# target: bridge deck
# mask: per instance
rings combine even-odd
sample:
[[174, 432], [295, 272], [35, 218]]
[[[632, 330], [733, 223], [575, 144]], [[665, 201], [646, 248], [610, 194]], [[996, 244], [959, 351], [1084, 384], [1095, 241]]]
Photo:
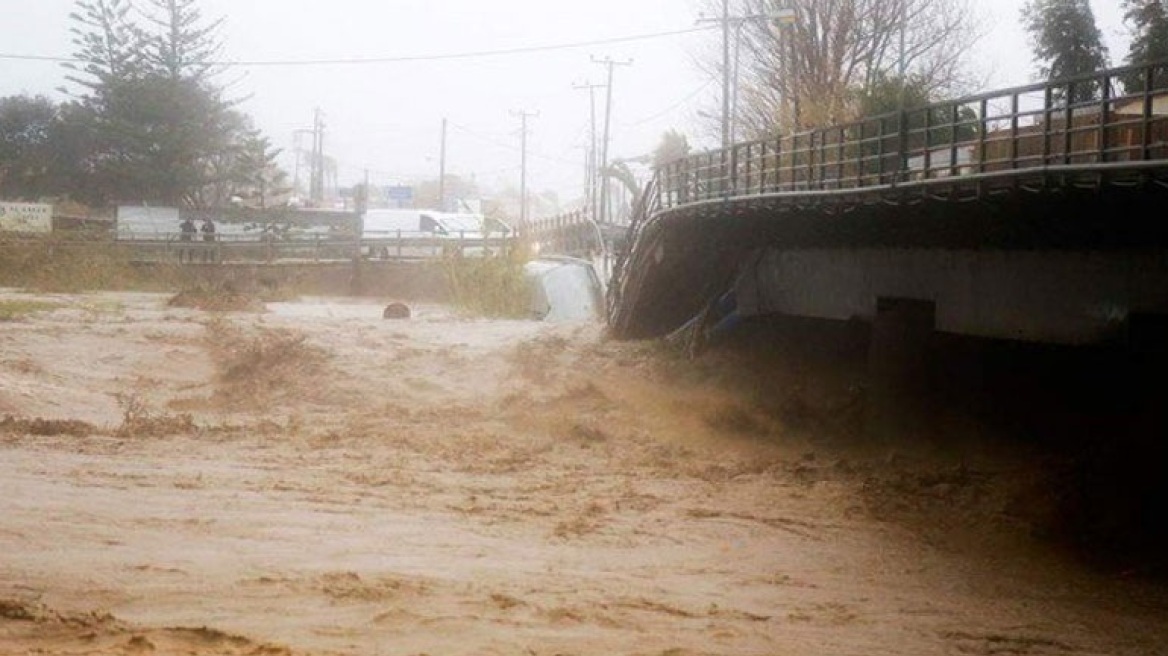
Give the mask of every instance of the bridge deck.
[[[805, 133], [748, 142], [678, 160], [658, 170], [639, 207], [630, 233], [630, 247], [614, 272], [609, 319], [616, 336], [639, 337], [670, 331], [726, 287], [746, 252], [771, 245], [830, 241], [842, 245], [857, 245], [875, 234], [884, 246], [911, 246], [926, 242], [984, 248], [1003, 234], [1029, 234], [1028, 240], [1015, 238], [1005, 247], [1037, 247], [1036, 229], [1055, 242], [1069, 230], [1090, 241], [1117, 242], [1162, 237], [1148, 234], [1147, 224], [1129, 221], [1097, 222], [1089, 213], [1109, 215], [1118, 201], [1128, 215], [1149, 213], [1152, 202], [1162, 202], [1168, 179], [1168, 61], [1145, 66], [1114, 69], [1083, 77], [1004, 90], [870, 118]], [[1078, 218], [1070, 229], [1025, 220], [1027, 214], [1054, 218], [1055, 209]], [[938, 241], [935, 228], [912, 217], [946, 221], [947, 239], [961, 233], [956, 242]], [[950, 219], [960, 218], [968, 224], [955, 230]], [[833, 220], [841, 214], [855, 215], [847, 220]]]

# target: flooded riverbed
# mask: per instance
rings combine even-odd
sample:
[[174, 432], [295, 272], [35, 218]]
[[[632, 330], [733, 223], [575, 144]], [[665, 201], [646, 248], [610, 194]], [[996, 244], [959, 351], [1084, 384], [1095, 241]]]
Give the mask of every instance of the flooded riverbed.
[[[409, 321], [383, 321], [381, 304], [327, 299], [268, 305], [268, 312], [212, 314], [167, 307], [166, 297], [138, 293], [35, 297], [43, 306], [0, 327], [0, 471], [0, 653], [418, 654], [671, 654], [1152, 654], [1168, 640], [1162, 588], [1119, 575], [1093, 573], [1041, 543], [1009, 515], [1008, 456], [956, 460], [853, 447], [816, 434], [817, 426], [763, 408], [740, 388], [674, 359], [657, 346], [605, 342], [599, 326], [466, 320], [439, 306], [416, 306]], [[0, 301], [34, 298], [8, 291]]]

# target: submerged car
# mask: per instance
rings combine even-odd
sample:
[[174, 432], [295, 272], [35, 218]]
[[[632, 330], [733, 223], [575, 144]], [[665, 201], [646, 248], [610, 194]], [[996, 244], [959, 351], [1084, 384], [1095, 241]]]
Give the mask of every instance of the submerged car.
[[603, 318], [604, 294], [602, 283], [592, 264], [588, 261], [574, 258], [545, 256], [527, 263], [524, 268], [524, 273], [531, 286], [531, 317], [537, 320], [552, 322], [570, 322], [597, 321]]

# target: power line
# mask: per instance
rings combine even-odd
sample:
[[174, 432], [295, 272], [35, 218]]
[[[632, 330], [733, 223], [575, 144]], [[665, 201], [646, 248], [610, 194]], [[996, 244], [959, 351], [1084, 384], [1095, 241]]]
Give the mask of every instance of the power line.
[[[519, 152], [520, 148], [514, 144], [505, 142], [495, 138], [485, 135], [453, 121], [450, 121], [449, 125], [459, 131], [474, 138], [497, 147], [515, 152]], [[531, 157], [555, 163], [576, 166], [575, 161], [564, 158], [529, 150], [528, 155]]]
[[[212, 66], [235, 67], [284, 67], [382, 64], [443, 61], [508, 56], [585, 48], [657, 39], [708, 31], [710, 26], [699, 26], [686, 29], [624, 36], [585, 41], [462, 52], [424, 55], [406, 55], [386, 57], [300, 60], [265, 60], [208, 62]], [[68, 57], [0, 53], [0, 60], [14, 60], [62, 63], [86, 63], [82, 60]]]
[[632, 128], [639, 127], [665, 116], [671, 113], [695, 98], [711, 86], [717, 80], [717, 76], [712, 76], [703, 83], [703, 84], [687, 95], [664, 109], [649, 116], [630, 123], [621, 124], [620, 128]]

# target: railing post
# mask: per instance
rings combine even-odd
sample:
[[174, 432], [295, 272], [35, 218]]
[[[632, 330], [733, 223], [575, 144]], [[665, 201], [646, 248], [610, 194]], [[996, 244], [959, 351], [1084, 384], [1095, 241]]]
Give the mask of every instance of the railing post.
[[743, 186], [745, 194], [749, 194], [751, 186], [752, 163], [753, 144], [748, 142], [745, 146], [745, 156], [746, 160], [745, 165], [745, 180]]
[[1103, 163], [1107, 161], [1108, 154], [1109, 150], [1107, 140], [1108, 126], [1110, 122], [1110, 109], [1111, 91], [1110, 76], [1104, 72], [1101, 82], [1102, 83], [1101, 96], [1101, 105], [1099, 113], [1099, 126], [1097, 135], [1098, 143], [1097, 163]]
[[958, 159], [958, 135], [960, 119], [960, 107], [955, 103], [951, 106], [950, 129], [949, 137], [950, 143], [950, 170], [949, 175], [953, 177], [960, 175], [960, 169]]
[[1051, 163], [1051, 150], [1053, 106], [1053, 87], [1047, 86], [1044, 93], [1044, 119], [1043, 132], [1044, 136], [1043, 155], [1043, 166], [1049, 166]]
[[887, 124], [886, 118], [882, 117], [878, 119], [877, 140], [877, 155], [876, 166], [877, 184], [883, 185], [885, 180], [885, 165], [886, 153], [885, 148], [886, 136], [886, 132], [885, 128]]
[[734, 195], [737, 187], [738, 163], [738, 146], [731, 144], [729, 151], [729, 168], [727, 171], [727, 182], [724, 188], [724, 198], [729, 198]]
[[922, 180], [929, 180], [932, 176], [932, 160], [931, 153], [932, 141], [931, 137], [932, 125], [932, 111], [927, 108], [923, 110], [923, 148], [922, 171]]
[[817, 160], [818, 166], [817, 178], [820, 183], [820, 189], [827, 189], [826, 181], [828, 176], [827, 169], [827, 141], [826, 136], [828, 132], [827, 129], [820, 131], [820, 137], [818, 147], [819, 148]]
[[774, 155], [775, 167], [775, 192], [783, 192], [783, 158], [784, 154], [783, 141], [784, 137], [780, 136], [776, 138], [776, 146]]
[[905, 181], [907, 177], [909, 154], [909, 132], [908, 113], [906, 109], [902, 108], [898, 113], [898, 128], [899, 136], [898, 159], [898, 169], [895, 179], [898, 182]]
[[1018, 163], [1019, 145], [1018, 141], [1019, 121], [1019, 109], [1020, 105], [1019, 98], [1019, 94], [1016, 92], [1011, 95], [1011, 121], [1010, 144], [1010, 169], [1018, 169]]
[[990, 127], [990, 122], [988, 114], [989, 110], [989, 106], [988, 99], [983, 98], [980, 102], [979, 106], [980, 118], [978, 163], [978, 174], [986, 173], [986, 161], [988, 157], [987, 146], [987, 137]]
[[1155, 77], [1155, 66], [1148, 66], [1145, 71], [1144, 78], [1142, 129], [1142, 160], [1146, 161], [1151, 159], [1152, 130], [1154, 125], [1153, 120], [1155, 116], [1154, 97], [1152, 89]]
[[861, 188], [866, 186], [867, 175], [868, 155], [866, 150], [867, 146], [867, 129], [869, 125], [869, 121], [865, 121], [861, 123], [860, 132], [860, 140], [857, 146], [856, 179], [855, 183], [857, 188]]
[[[709, 176], [711, 171], [714, 169], [714, 156], [712, 152], [707, 153], [707, 159], [705, 171], [705, 175]], [[709, 179], [707, 186], [705, 197], [706, 200], [713, 198], [715, 190], [713, 188], [713, 179]]]
[[760, 160], [759, 173], [759, 194], [766, 194], [767, 174], [768, 169], [767, 148], [767, 141], [764, 140], [760, 142]]
[[815, 181], [816, 145], [816, 135], [819, 131], [813, 131], [808, 133], [807, 159], [808, 163], [807, 180], [808, 189], [814, 188]]
[[841, 127], [839, 133], [839, 143], [837, 146], [837, 165], [836, 188], [841, 190], [843, 187], [844, 169], [845, 143], [847, 132], [847, 128]]

